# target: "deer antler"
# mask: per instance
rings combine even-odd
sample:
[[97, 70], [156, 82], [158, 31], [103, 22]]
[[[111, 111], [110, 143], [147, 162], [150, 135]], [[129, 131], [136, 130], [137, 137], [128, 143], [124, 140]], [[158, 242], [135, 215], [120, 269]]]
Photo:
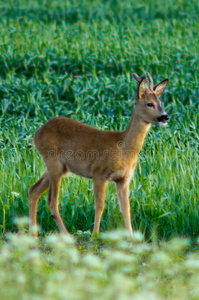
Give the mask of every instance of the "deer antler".
[[151, 89], [153, 92], [153, 80], [149, 73], [146, 73], [147, 78], [148, 78], [150, 91]]
[[134, 79], [140, 83], [144, 77], [139, 76], [135, 73], [131, 74], [133, 75]]

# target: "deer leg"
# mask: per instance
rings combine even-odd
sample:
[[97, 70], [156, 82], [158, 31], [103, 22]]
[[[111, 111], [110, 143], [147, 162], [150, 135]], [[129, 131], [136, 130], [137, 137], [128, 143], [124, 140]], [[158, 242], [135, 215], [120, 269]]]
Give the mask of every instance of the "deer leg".
[[37, 235], [37, 231], [36, 227], [37, 223], [37, 210], [38, 202], [39, 198], [44, 191], [49, 187], [49, 181], [48, 174], [46, 171], [41, 178], [29, 189], [29, 209], [30, 227], [30, 231], [32, 235], [36, 237]]
[[118, 198], [119, 196], [120, 207], [124, 218], [125, 224], [126, 229], [128, 230], [131, 235], [132, 235], [133, 231], [131, 221], [131, 216], [129, 198], [129, 181], [127, 180], [121, 180], [116, 182], [117, 190]]
[[94, 178], [94, 186], [95, 204], [95, 217], [93, 233], [99, 233], [100, 225], [101, 220], [104, 209], [105, 203], [105, 196], [106, 184], [107, 182], [103, 180], [100, 180], [96, 178], [95, 180]]
[[59, 212], [58, 204], [58, 200], [60, 185], [61, 177], [63, 173], [63, 169], [59, 170], [59, 165], [55, 165], [57, 166], [53, 166], [51, 174], [53, 175], [49, 175], [49, 187], [48, 202], [51, 212], [51, 216], [53, 217], [60, 232], [68, 235], [69, 234], [65, 227]]

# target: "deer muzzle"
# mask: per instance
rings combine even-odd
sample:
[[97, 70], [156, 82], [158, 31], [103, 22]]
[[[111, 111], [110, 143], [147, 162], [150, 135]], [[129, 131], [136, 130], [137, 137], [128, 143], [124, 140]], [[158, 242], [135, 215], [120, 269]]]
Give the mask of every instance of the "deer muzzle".
[[158, 122], [166, 122], [170, 119], [169, 118], [167, 114], [165, 114], [159, 117], [157, 117]]

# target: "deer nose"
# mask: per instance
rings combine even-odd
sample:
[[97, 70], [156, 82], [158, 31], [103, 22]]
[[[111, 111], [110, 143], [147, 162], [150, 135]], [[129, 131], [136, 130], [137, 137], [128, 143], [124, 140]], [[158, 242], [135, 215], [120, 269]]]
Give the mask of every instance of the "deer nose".
[[159, 117], [157, 117], [157, 119], [159, 122], [164, 121], [165, 121], [169, 120], [169, 116], [166, 114], [163, 115]]

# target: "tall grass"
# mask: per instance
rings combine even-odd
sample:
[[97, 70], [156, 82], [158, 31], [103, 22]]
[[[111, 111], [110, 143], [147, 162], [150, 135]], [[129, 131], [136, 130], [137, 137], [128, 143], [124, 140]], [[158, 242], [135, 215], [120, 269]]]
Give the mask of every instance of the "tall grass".
[[[15, 216], [28, 215], [28, 189], [41, 175], [44, 169], [43, 163], [32, 145], [33, 136], [36, 130], [49, 119], [59, 115], [65, 115], [104, 130], [124, 130], [128, 125], [134, 106], [134, 95], [137, 85], [132, 78], [132, 71], [142, 74], [149, 70], [156, 83], [169, 76], [169, 85], [162, 99], [166, 110], [171, 117], [168, 128], [154, 127], [150, 132], [140, 156], [140, 161], [131, 185], [130, 197], [132, 212], [132, 221], [135, 229], [140, 229], [149, 239], [154, 229], [160, 238], [167, 238], [173, 234], [198, 236], [199, 211], [197, 201], [199, 197], [198, 187], [199, 159], [198, 149], [199, 135], [198, 110], [199, 106], [198, 97], [199, 93], [198, 80], [199, 27], [197, 18], [199, 11], [198, 2], [194, 0], [191, 4], [186, 1], [152, 1], [91, 1], [19, 1], [1, 3], [0, 30], [0, 124], [1, 128], [0, 141], [0, 227], [2, 232], [16, 230], [12, 221]], [[92, 229], [94, 216], [92, 181], [72, 176], [63, 180], [60, 198], [60, 208], [64, 220], [70, 232]], [[124, 225], [120, 214], [114, 184], [110, 184], [107, 191], [107, 203], [101, 226], [103, 231]], [[47, 193], [41, 197], [38, 213], [38, 220], [44, 232], [55, 230], [56, 226], [50, 218], [50, 213], [46, 203]]]

